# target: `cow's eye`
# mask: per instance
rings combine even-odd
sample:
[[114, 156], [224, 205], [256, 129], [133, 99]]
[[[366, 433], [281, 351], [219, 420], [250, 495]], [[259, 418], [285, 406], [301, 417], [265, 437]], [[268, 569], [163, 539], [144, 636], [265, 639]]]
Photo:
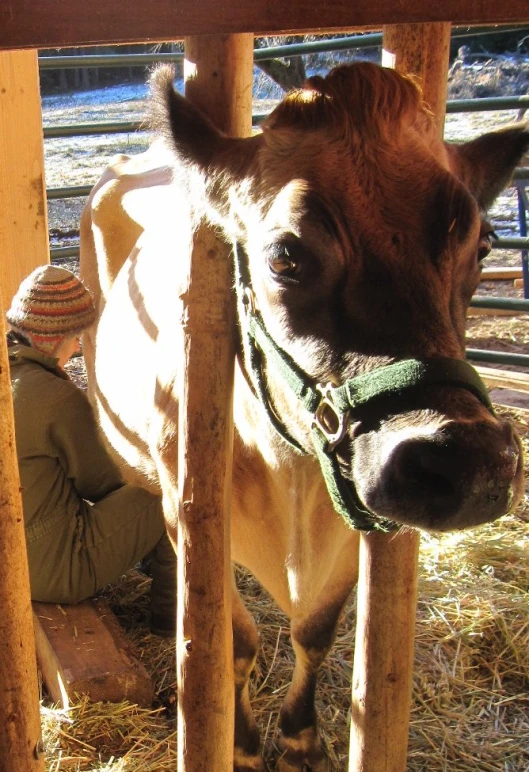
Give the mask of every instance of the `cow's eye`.
[[270, 246], [268, 252], [268, 265], [273, 277], [277, 280], [290, 283], [299, 281], [300, 268], [301, 264], [299, 250], [295, 244], [282, 242]]
[[491, 251], [492, 247], [492, 239], [497, 237], [494, 231], [489, 227], [490, 229], [485, 231], [481, 233], [478, 245], [477, 256], [478, 262], [480, 263], [488, 256]]
[[289, 255], [286, 249], [282, 254], [274, 257], [270, 260], [270, 267], [273, 272], [282, 276], [293, 275], [297, 272], [298, 263]]

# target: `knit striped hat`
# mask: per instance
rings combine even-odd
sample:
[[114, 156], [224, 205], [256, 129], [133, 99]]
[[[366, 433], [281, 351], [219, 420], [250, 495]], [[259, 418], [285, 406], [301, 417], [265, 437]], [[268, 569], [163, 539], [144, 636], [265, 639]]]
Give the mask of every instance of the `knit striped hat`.
[[26, 337], [34, 348], [52, 357], [66, 338], [79, 335], [95, 321], [96, 312], [91, 294], [71, 271], [51, 265], [45, 265], [37, 268], [22, 281], [7, 313], [6, 318], [12, 329]]

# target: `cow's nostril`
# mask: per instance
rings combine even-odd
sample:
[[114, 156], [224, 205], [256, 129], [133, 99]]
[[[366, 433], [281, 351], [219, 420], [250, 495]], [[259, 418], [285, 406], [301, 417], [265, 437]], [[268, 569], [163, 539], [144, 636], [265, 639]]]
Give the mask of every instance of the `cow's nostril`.
[[401, 444], [395, 454], [393, 461], [395, 478], [401, 484], [409, 486], [418, 486], [422, 489], [427, 489], [433, 498], [450, 498], [454, 496], [458, 487], [457, 481], [461, 476], [462, 471], [461, 466], [448, 447], [437, 445], [427, 441], [419, 441], [413, 440]]
[[369, 510], [387, 519], [437, 531], [466, 528], [490, 521], [508, 512], [518, 501], [523, 489], [523, 459], [519, 440], [510, 428], [487, 421], [475, 424], [450, 422], [427, 434], [405, 433], [399, 429], [382, 437], [360, 435], [356, 440], [354, 463], [354, 479], [360, 499]]

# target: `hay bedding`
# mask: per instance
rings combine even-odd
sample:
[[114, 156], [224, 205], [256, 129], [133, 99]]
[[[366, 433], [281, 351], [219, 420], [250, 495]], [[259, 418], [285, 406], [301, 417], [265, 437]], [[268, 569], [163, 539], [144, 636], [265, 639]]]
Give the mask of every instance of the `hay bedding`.
[[[471, 531], [440, 536], [423, 535], [421, 542], [419, 592], [414, 679], [408, 762], [408, 772], [526, 772], [529, 768], [529, 566], [527, 551], [529, 509], [525, 501], [514, 513], [497, 522]], [[51, 704], [44, 693], [42, 699], [42, 715], [48, 772], [162, 772], [176, 769], [175, 656], [173, 643], [151, 636], [147, 628], [149, 579], [134, 569], [104, 593], [155, 682], [156, 701], [151, 711], [128, 704], [91, 703], [81, 696], [66, 712]], [[266, 757], [272, 770], [278, 757], [277, 734], [278, 709], [287, 690], [293, 666], [287, 619], [247, 571], [236, 570], [240, 590], [260, 629], [262, 646], [252, 683], [253, 703], [261, 729]], [[334, 772], [347, 770], [352, 663], [354, 643], [355, 603], [354, 593], [344, 613], [335, 647], [321, 671], [318, 704], [323, 735]], [[522, 438], [529, 463], [529, 427], [527, 411], [499, 407], [498, 412], [514, 421]], [[82, 360], [72, 363], [72, 377], [83, 380]]]
[[[528, 604], [529, 574], [524, 546], [528, 528], [527, 513], [521, 511], [496, 525], [488, 526], [475, 533], [423, 539], [422, 545], [413, 702], [411, 721], [408, 770], [415, 772], [466, 772], [471, 769], [486, 772], [521, 772], [529, 769], [529, 608]], [[68, 770], [158, 772], [175, 768], [174, 657], [173, 645], [150, 636], [146, 627], [147, 610], [145, 577], [133, 571], [106, 594], [155, 680], [158, 703], [151, 711], [129, 705], [93, 704], [81, 698], [66, 714], [43, 701], [42, 714], [48, 756], [47, 769], [56, 772]], [[276, 736], [277, 710], [288, 685], [292, 664], [287, 621], [249, 575], [239, 572], [239, 582], [248, 605], [260, 624], [263, 645], [253, 683], [253, 699], [270, 761], [277, 759]], [[344, 615], [336, 645], [321, 674], [319, 700], [322, 729], [334, 772], [346, 771], [352, 656], [354, 637], [354, 599]]]

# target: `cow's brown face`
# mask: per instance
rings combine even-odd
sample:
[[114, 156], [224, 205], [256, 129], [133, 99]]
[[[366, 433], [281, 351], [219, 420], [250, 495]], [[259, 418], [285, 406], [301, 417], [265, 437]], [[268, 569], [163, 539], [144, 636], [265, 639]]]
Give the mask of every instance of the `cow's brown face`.
[[[476, 204], [465, 189], [447, 174], [438, 175], [447, 187], [455, 187], [460, 198], [449, 217], [434, 205], [442, 199], [439, 189], [431, 203], [426, 194], [408, 231], [380, 227], [377, 234], [364, 218], [345, 217], [338, 201], [347, 202], [350, 213], [356, 210], [352, 198], [335, 200], [314, 191], [307, 182], [291, 184], [278, 195], [273, 205], [248, 238], [247, 247], [257, 303], [271, 336], [315, 381], [341, 383], [359, 374], [404, 358], [464, 357], [464, 320], [468, 302], [479, 281], [480, 262], [487, 249], [487, 234]], [[365, 507], [384, 518], [435, 530], [465, 527], [496, 518], [510, 509], [521, 493], [522, 469], [519, 442], [508, 426], [497, 421], [473, 395], [462, 389], [429, 387], [402, 398], [368, 406], [354, 414], [348, 437], [337, 449], [344, 473], [353, 482]], [[308, 421], [299, 414], [298, 406], [273, 371], [268, 374], [273, 398], [289, 430], [306, 448], [311, 446]], [[436, 216], [449, 224], [436, 240], [421, 223], [431, 218], [433, 233], [439, 229]], [[383, 225], [383, 211], [371, 207], [379, 226]]]
[[[414, 86], [393, 72], [362, 64], [340, 69], [324, 81], [316, 78], [308, 91], [286, 99], [269, 121], [262, 138], [231, 142], [212, 133], [209, 151], [202, 162], [189, 132], [184, 141], [180, 127], [172, 126], [177, 150], [210, 176], [205, 188], [220, 217], [245, 245], [258, 308], [270, 334], [314, 382], [339, 382], [400, 359], [449, 357], [463, 360], [465, 313], [479, 280], [481, 261], [487, 252], [490, 229], [479, 214], [502, 188], [529, 142], [529, 132], [521, 128], [489, 136], [456, 150], [439, 142]], [[460, 388], [431, 386], [392, 400], [371, 404], [354, 414], [346, 440], [338, 447], [339, 462], [367, 508], [382, 518], [435, 530], [461, 528], [497, 518], [512, 507], [522, 491], [521, 445], [509, 427], [495, 418], [472, 394]], [[310, 448], [310, 420], [273, 373], [267, 372], [273, 403], [289, 431], [303, 445]]]

